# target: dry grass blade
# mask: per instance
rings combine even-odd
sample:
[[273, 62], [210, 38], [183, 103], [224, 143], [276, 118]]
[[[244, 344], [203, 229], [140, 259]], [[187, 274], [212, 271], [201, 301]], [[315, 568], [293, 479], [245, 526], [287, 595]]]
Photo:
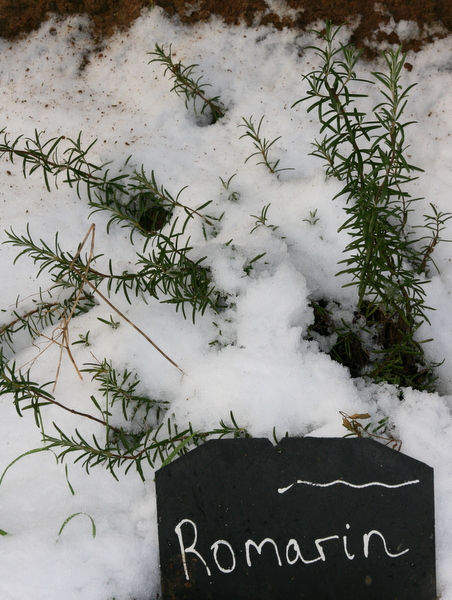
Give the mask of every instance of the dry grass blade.
[[[94, 255], [94, 244], [95, 226], [93, 223], [89, 229], [75, 256], [71, 264], [71, 268], [93, 291], [99, 297], [123, 319], [137, 331], [141, 335], [167, 360], [180, 371], [184, 373], [182, 369], [144, 332], [121, 311], [103, 294], [99, 290], [87, 277], [90, 269], [90, 264]], [[83, 247], [90, 235], [91, 235], [91, 246], [89, 259], [83, 271], [80, 270], [75, 267], [75, 262], [79, 256]], [[69, 318], [68, 323], [72, 315], [81, 296], [83, 286], [81, 286], [72, 310]]]

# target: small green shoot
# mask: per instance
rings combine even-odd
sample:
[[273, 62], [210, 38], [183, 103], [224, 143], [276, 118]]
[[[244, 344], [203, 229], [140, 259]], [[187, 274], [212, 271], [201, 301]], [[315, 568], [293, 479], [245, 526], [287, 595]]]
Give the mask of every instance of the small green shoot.
[[65, 468], [65, 475], [66, 481], [72, 495], [75, 495], [75, 492], [73, 487], [71, 483], [70, 482], [68, 472], [68, 466], [66, 463]]
[[262, 258], [267, 254], [265, 253], [261, 253], [246, 263], [243, 268], [244, 272], [249, 276], [254, 267], [254, 263], [261, 259]]
[[265, 226], [272, 231], [276, 231], [279, 227], [268, 223], [267, 214], [271, 203], [267, 204], [269, 205], [264, 206], [262, 210], [260, 215], [251, 215], [255, 220], [256, 218], [255, 225], [249, 233], [252, 233], [261, 226]]
[[89, 340], [90, 331], [89, 331], [85, 334], [79, 334], [79, 340], [72, 342], [72, 345], [82, 345], [88, 348], [91, 344]]
[[315, 226], [318, 221], [321, 218], [317, 217], [318, 208], [313, 211], [309, 211], [309, 218], [303, 219], [303, 222], [307, 222], [308, 223], [312, 226]]
[[441, 233], [445, 228], [445, 223], [452, 218], [452, 213], [447, 213], [439, 212], [434, 204], [430, 203], [433, 214], [429, 215], [424, 215], [424, 229], [428, 230], [430, 233], [420, 238], [419, 241], [429, 240], [427, 244], [423, 244], [421, 248], [421, 255], [422, 259], [418, 269], [419, 273], [426, 273], [428, 262], [432, 262], [439, 274], [439, 270], [432, 257], [432, 253], [439, 242], [451, 242], [451, 240], [447, 240], [441, 237]]
[[[149, 62], [157, 62], [163, 64], [165, 68], [164, 74], [169, 73], [170, 78], [174, 80], [172, 89], [177, 95], [185, 97], [185, 105], [187, 109], [190, 102], [196, 114], [204, 115], [209, 118], [210, 123], [215, 123], [225, 115], [226, 109], [218, 96], [210, 98], [205, 94], [205, 88], [212, 86], [206, 83], [201, 83], [202, 76], [196, 78], [192, 75], [199, 65], [195, 64], [184, 66], [180, 61], [175, 63], [172, 58], [171, 44], [166, 53], [163, 47], [156, 44], [154, 51], [147, 53], [155, 57]], [[200, 102], [201, 108], [197, 108]]]
[[6, 474], [9, 469], [20, 460], [25, 457], [37, 453], [47, 451], [50, 449], [47, 447], [39, 447], [41, 448], [36, 448], [28, 451], [22, 454], [17, 457], [10, 463], [7, 466], [0, 477], [0, 485], [1, 485]]
[[228, 200], [231, 202], [238, 202], [240, 198], [240, 193], [236, 191], [234, 191], [230, 192], [230, 184], [232, 180], [236, 175], [237, 174], [233, 174], [227, 181], [222, 179], [223, 178], [219, 177], [220, 180], [224, 189], [229, 192]]
[[81, 516], [79, 515], [84, 515], [89, 518], [91, 523], [91, 527], [92, 537], [95, 538], [97, 533], [96, 528], [96, 526], [93, 518], [88, 514], [84, 512], [78, 512], [69, 516], [63, 523], [58, 533], [59, 538], [60, 537], [63, 531], [69, 522], [76, 517]]
[[272, 161], [269, 157], [270, 148], [281, 138], [281, 135], [271, 141], [261, 137], [261, 129], [264, 116], [262, 116], [257, 126], [253, 121], [252, 115], [249, 120], [242, 118], [243, 123], [238, 126], [243, 127], [247, 130], [240, 138], [249, 138], [251, 139], [256, 150], [256, 152], [252, 153], [245, 161], [245, 163], [254, 156], [257, 156], [263, 158], [257, 164], [262, 164], [266, 166], [270, 173], [275, 174], [279, 179], [279, 173], [288, 170], [294, 170], [291, 168], [278, 168], [280, 160]]
[[100, 317], [97, 318], [99, 321], [107, 325], [113, 329], [115, 330], [119, 328], [120, 324], [120, 322], [114, 320], [112, 315], [111, 314], [109, 320], [104, 319]]

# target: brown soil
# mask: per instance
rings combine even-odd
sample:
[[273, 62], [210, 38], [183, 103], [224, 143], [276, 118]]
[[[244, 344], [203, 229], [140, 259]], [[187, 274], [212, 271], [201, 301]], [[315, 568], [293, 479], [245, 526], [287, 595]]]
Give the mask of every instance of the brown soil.
[[88, 13], [92, 18], [94, 36], [99, 37], [107, 36], [119, 29], [125, 29], [139, 16], [142, 10], [157, 5], [163, 8], [169, 16], [179, 18], [180, 22], [187, 24], [208, 20], [211, 15], [218, 15], [228, 24], [245, 23], [249, 26], [260, 24], [273, 25], [277, 28], [292, 27], [303, 29], [318, 19], [328, 19], [340, 24], [360, 14], [361, 19], [355, 30], [352, 41], [360, 47], [370, 41], [387, 40], [391, 43], [400, 43], [396, 33], [387, 34], [379, 30], [379, 24], [388, 22], [392, 16], [396, 22], [403, 20], [416, 21], [421, 32], [414, 38], [403, 42], [404, 50], [419, 50], [423, 44], [437, 37], [443, 37], [452, 31], [452, 2], [448, 0], [381, 0], [377, 4], [372, 0], [286, 0], [286, 7], [293, 11], [285, 11], [285, 17], [268, 9], [274, 3], [263, 0], [144, 0], [0, 0], [0, 37], [11, 39], [36, 29], [52, 12], [61, 15]]

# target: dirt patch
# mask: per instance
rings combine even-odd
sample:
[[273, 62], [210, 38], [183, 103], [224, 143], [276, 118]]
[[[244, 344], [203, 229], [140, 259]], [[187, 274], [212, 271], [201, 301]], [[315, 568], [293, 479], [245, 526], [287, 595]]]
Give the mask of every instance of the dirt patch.
[[126, 29], [140, 14], [142, 9], [150, 3], [143, 0], [0, 0], [0, 37], [11, 39], [34, 30], [53, 13], [61, 15], [70, 15], [82, 13], [88, 14], [92, 17], [93, 25], [96, 35], [107, 36], [119, 29]]
[[[177, 17], [184, 25], [209, 20], [211, 15], [218, 15], [228, 24], [237, 24], [243, 22], [250, 26], [261, 24], [273, 25], [277, 28], [292, 27], [303, 29], [318, 19], [329, 19], [338, 24], [359, 17], [359, 22], [354, 32], [352, 41], [359, 46], [368, 46], [370, 42], [387, 40], [391, 43], [401, 43], [405, 50], [419, 50], [423, 44], [439, 37], [443, 37], [452, 31], [452, 3], [448, 0], [382, 0], [378, 2], [364, 0], [172, 0], [0, 0], [0, 37], [11, 39], [36, 29], [51, 13], [66, 15], [86, 13], [92, 17], [94, 35], [98, 37], [110, 36], [116, 30], [126, 29], [141, 13], [142, 9], [151, 9], [155, 5], [162, 7], [170, 17]], [[418, 25], [401, 38], [395, 33], [387, 33], [381, 28], [390, 23], [393, 18], [396, 22], [411, 21]]]

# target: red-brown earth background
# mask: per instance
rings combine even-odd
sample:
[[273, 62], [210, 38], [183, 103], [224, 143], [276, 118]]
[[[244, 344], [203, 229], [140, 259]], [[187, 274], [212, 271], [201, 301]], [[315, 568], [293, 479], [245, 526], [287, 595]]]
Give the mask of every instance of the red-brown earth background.
[[[390, 22], [391, 18], [396, 22], [403, 20], [416, 22], [419, 27], [414, 37], [402, 41], [403, 49], [418, 51], [425, 43], [449, 34], [452, 29], [452, 0], [381, 0], [377, 2], [370, 0], [286, 0], [278, 3], [262, 0], [142, 0], [0, 0], [0, 37], [12, 39], [36, 29], [52, 12], [62, 16], [83, 13], [91, 14], [93, 36], [98, 39], [112, 34], [117, 30], [125, 30], [140, 14], [143, 9], [149, 9], [156, 5], [164, 9], [169, 16], [179, 19], [181, 23], [188, 25], [200, 21], [207, 21], [212, 14], [220, 17], [228, 24], [244, 23], [249, 26], [261, 24], [272, 25], [277, 28], [292, 27], [303, 29], [319, 19], [328, 19], [339, 25], [360, 15], [351, 41], [360, 47], [364, 47], [367, 54], [371, 54], [368, 43], [384, 41], [397, 44], [401, 42], [395, 32], [386, 33], [379, 27]], [[276, 14], [268, 6], [283, 4], [292, 11]]]

